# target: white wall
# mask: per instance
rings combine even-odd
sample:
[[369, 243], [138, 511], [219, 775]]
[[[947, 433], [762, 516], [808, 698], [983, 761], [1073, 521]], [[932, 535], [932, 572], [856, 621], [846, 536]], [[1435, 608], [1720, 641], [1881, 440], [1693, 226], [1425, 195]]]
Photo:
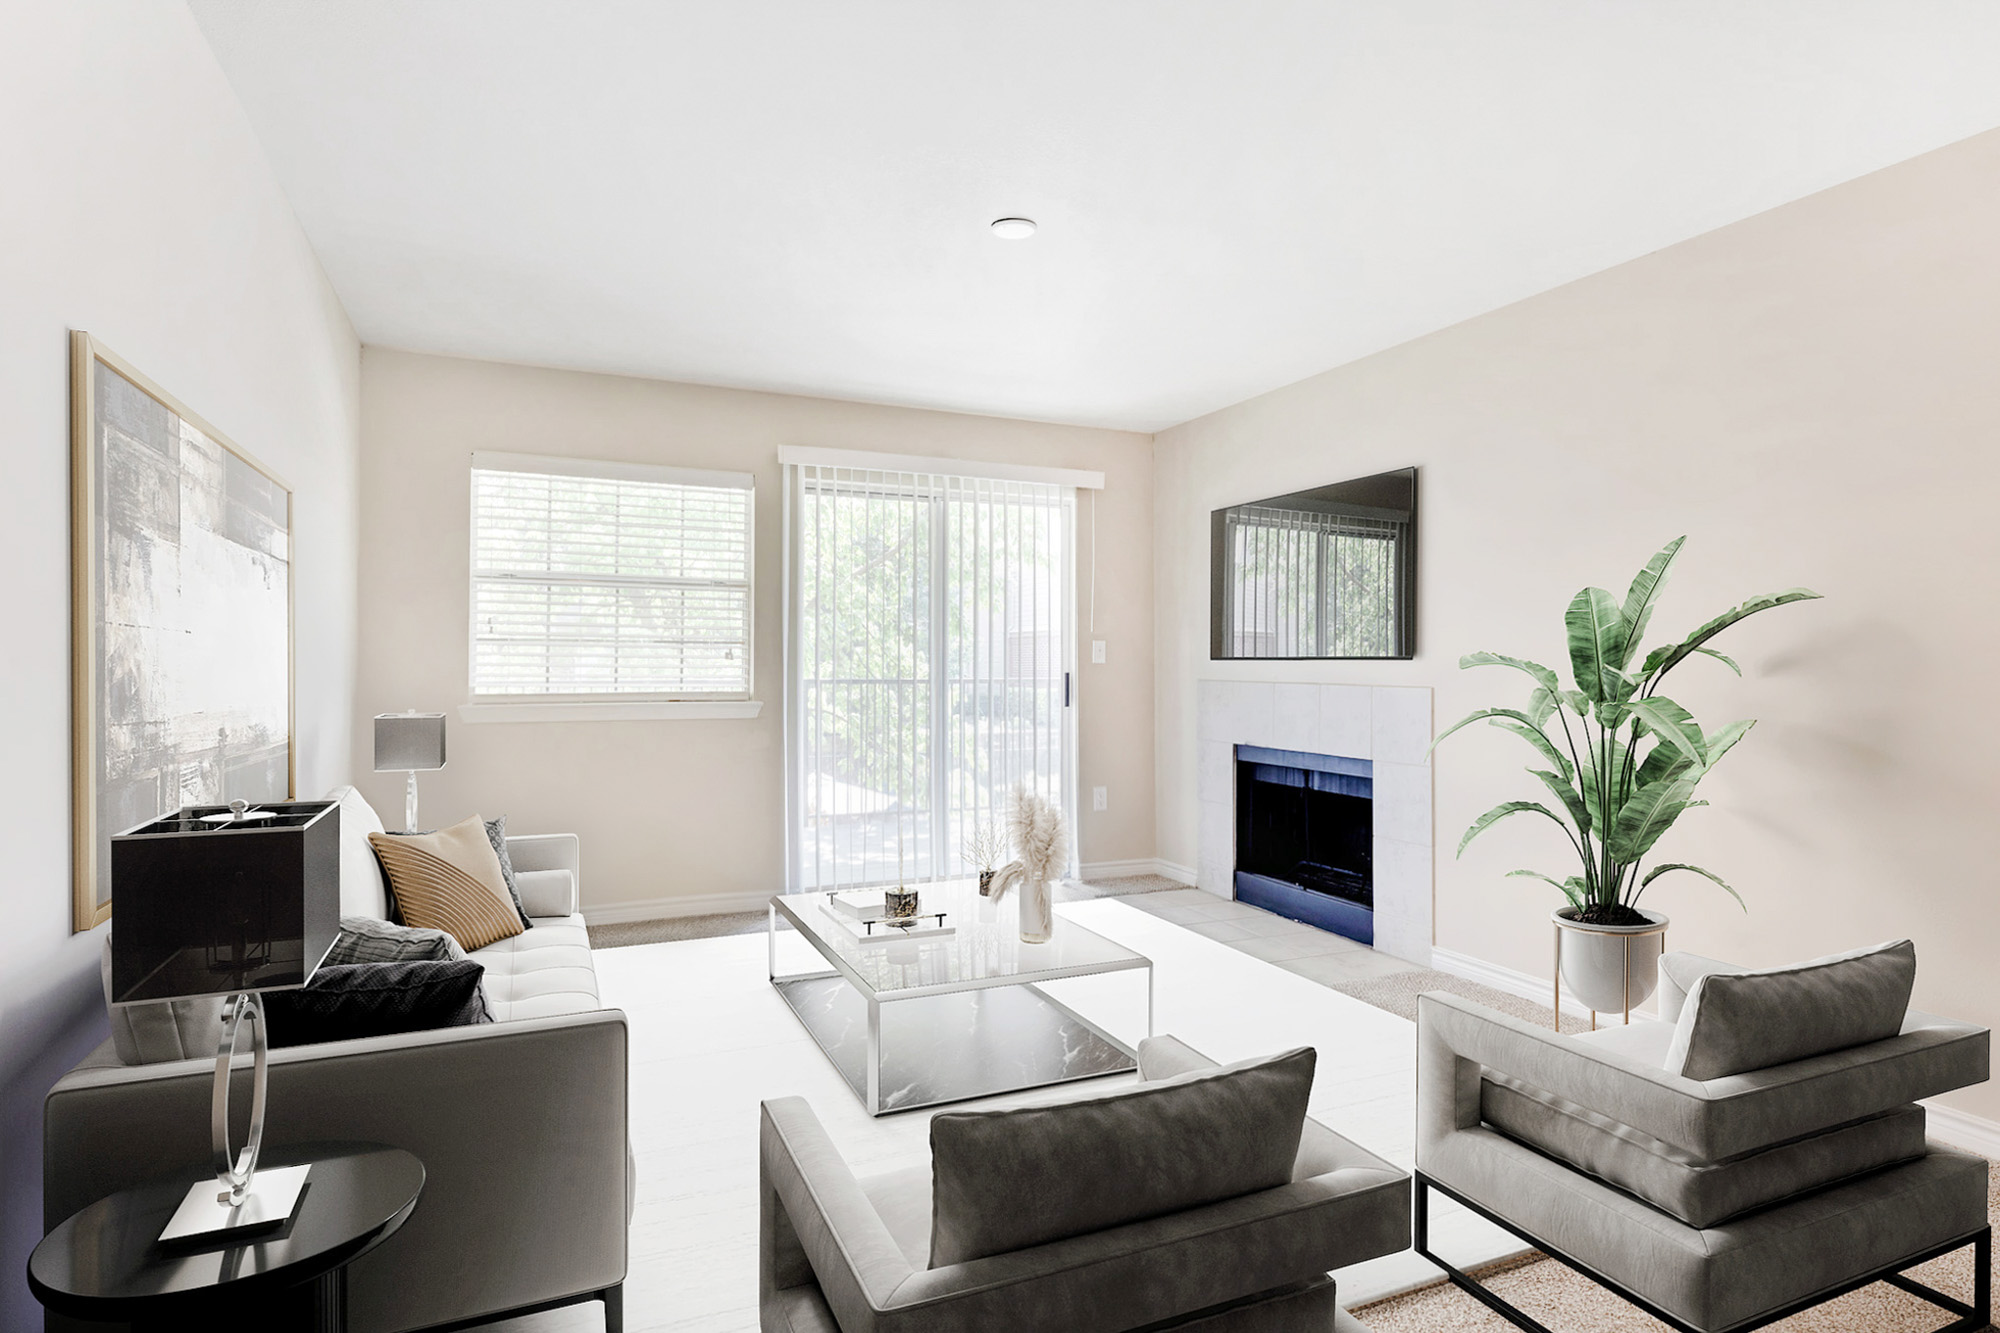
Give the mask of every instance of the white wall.
[[[2000, 995], [1991, 984], [2000, 917], [1990, 834], [2000, 802], [2000, 713], [1985, 702], [2000, 644], [1994, 585], [2000, 574], [2000, 183], [2000, 133], [1994, 131], [1173, 429], [1156, 441], [1160, 854], [1181, 861], [1195, 854], [1195, 683], [1220, 678], [1432, 685], [1440, 724], [1488, 703], [1518, 702], [1520, 678], [1503, 671], [1458, 672], [1459, 654], [1485, 648], [1566, 666], [1560, 614], [1577, 588], [1593, 582], [1622, 592], [1635, 569], [1670, 537], [1690, 536], [1654, 637], [1683, 632], [1749, 595], [1805, 583], [1827, 597], [1745, 622], [1717, 645], [1741, 660], [1747, 681], [1706, 660], [1678, 669], [1672, 692], [1709, 726], [1748, 716], [1762, 723], [1703, 787], [1715, 808], [1690, 812], [1660, 850], [1719, 871], [1745, 893], [1748, 915], [1699, 879], [1656, 884], [1646, 903], [1674, 917], [1669, 946], [1766, 966], [1908, 934], [1920, 950], [1917, 1006], [1987, 1024], [2000, 1023]], [[1421, 468], [1420, 656], [1411, 663], [1212, 663], [1207, 656], [1207, 523], [1211, 508], [1410, 464]], [[1539, 795], [1519, 741], [1485, 728], [1450, 740], [1436, 755], [1437, 945], [1546, 977], [1553, 891], [1502, 877], [1509, 868], [1563, 866], [1561, 835], [1528, 819], [1498, 827], [1454, 862], [1459, 832], [1490, 805]], [[1950, 1099], [1972, 1113], [2000, 1118], [2000, 1090], [1988, 1086]]]
[[40, 1234], [40, 1101], [49, 1083], [105, 1034], [96, 963], [100, 931], [72, 937], [69, 877], [69, 329], [89, 330], [296, 487], [297, 711], [300, 789], [315, 794], [347, 776], [354, 673], [359, 347], [202, 36], [184, 6], [159, 0], [94, 0], [87, 4], [7, 3], [0, 46], [0, 567], [9, 571], [0, 595], [0, 710], [8, 736], [0, 776], [0, 844], [8, 849], [0, 896], [0, 1058], [4, 1219], [0, 1219], [0, 1327], [39, 1327], [39, 1311], [22, 1280], [28, 1251]]
[[[423, 824], [507, 814], [512, 831], [575, 831], [583, 836], [585, 908], [643, 914], [752, 904], [783, 888], [782, 513], [778, 447], [796, 444], [1103, 470], [1107, 488], [1097, 496], [1097, 634], [1109, 647], [1103, 666], [1079, 652], [1080, 782], [1110, 788], [1107, 812], [1082, 807], [1078, 845], [1086, 863], [1153, 857], [1151, 439], [1143, 435], [401, 353], [370, 347], [363, 356], [362, 636], [355, 752], [367, 766], [370, 715], [412, 707], [448, 712], [449, 767], [421, 778]], [[748, 471], [757, 479], [755, 696], [765, 704], [758, 719], [462, 724], [454, 709], [467, 700], [469, 453], [478, 449]], [[392, 825], [401, 823], [402, 775], [362, 773], [358, 784]], [[1079, 598], [1087, 597], [1091, 502], [1079, 503]]]

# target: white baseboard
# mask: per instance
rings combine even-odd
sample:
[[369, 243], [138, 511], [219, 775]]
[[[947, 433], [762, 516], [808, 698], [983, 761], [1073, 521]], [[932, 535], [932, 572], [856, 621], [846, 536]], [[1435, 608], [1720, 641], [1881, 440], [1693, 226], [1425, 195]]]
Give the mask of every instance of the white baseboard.
[[1928, 1135], [1952, 1146], [1990, 1158], [2000, 1159], [2000, 1124], [1953, 1108], [1926, 1102]]
[[598, 906], [584, 905], [583, 915], [588, 925], [618, 924], [652, 920], [762, 910], [773, 896], [765, 891], [713, 894], [613, 903]]
[[1157, 858], [1141, 858], [1129, 860], [1082, 863], [1079, 868], [1081, 880], [1087, 881], [1147, 875], [1155, 875], [1173, 879], [1185, 884], [1193, 884], [1196, 880], [1192, 871]]
[[[1550, 980], [1440, 947], [1432, 948], [1432, 966], [1436, 969], [1530, 1001], [1546, 1004], [1553, 1000], [1553, 988]], [[1588, 1021], [1591, 1017], [1590, 1010], [1565, 993], [1563, 1000], [1563, 1013]]]
[[[601, 925], [762, 910], [773, 895], [764, 891], [684, 896], [584, 906], [583, 914], [588, 925]], [[1084, 881], [1142, 875], [1158, 875], [1187, 884], [1195, 883], [1194, 872], [1156, 858], [1086, 863], [1079, 868]]]

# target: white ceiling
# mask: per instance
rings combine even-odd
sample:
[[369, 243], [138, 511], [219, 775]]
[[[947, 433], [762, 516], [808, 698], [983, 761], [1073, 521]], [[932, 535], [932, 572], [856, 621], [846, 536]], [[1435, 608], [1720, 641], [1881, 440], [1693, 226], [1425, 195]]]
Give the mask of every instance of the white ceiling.
[[[364, 342], [484, 358], [1146, 430], [1182, 421], [2000, 124], [2000, 5], [1978, 0], [757, 0], [190, 0]], [[1039, 220], [1035, 239], [1000, 242], [986, 224], [1011, 213]]]

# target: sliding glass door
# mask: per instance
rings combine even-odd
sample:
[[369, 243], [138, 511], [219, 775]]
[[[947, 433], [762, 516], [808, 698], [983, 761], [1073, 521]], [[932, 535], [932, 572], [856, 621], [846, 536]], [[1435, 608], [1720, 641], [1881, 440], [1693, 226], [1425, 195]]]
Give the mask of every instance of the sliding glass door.
[[787, 470], [788, 551], [787, 716], [790, 886], [805, 889], [926, 881], [971, 873], [964, 851], [969, 835], [1004, 822], [1008, 792], [1020, 782], [1062, 803], [1073, 820], [1073, 501], [1070, 489], [1048, 484], [793, 463]]

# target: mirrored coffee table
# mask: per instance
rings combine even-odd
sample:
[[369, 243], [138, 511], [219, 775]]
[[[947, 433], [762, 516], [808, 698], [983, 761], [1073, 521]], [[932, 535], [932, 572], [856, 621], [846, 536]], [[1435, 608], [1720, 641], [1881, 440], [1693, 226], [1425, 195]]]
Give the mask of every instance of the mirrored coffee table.
[[[1025, 945], [1019, 938], [1016, 892], [994, 904], [969, 881], [920, 886], [926, 924], [941, 911], [951, 935], [864, 942], [840, 920], [824, 892], [783, 895], [770, 900], [768, 934], [769, 979], [872, 1116], [1133, 1070], [1137, 1040], [1153, 1033], [1152, 961], [1068, 920], [1059, 919], [1051, 942]], [[792, 955], [783, 961], [806, 970], [781, 970], [780, 950]], [[781, 918], [797, 932], [780, 931]]]

